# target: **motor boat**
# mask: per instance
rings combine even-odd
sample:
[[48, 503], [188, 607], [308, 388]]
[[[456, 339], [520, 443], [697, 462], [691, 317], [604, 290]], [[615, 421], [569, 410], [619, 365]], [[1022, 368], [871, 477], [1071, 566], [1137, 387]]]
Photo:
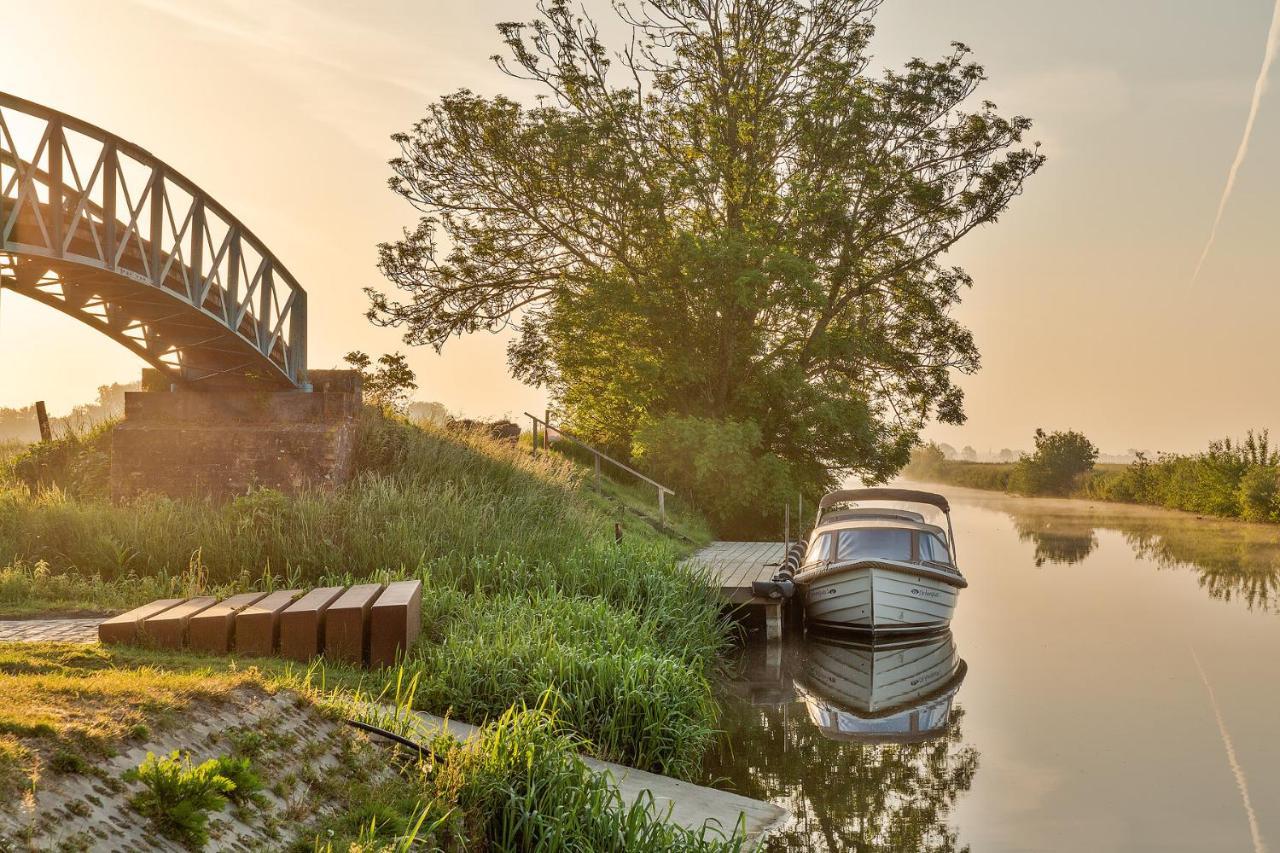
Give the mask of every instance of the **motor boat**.
[[[774, 598], [801, 597], [807, 626], [825, 629], [843, 629], [877, 634], [937, 631], [950, 625], [959, 591], [968, 585], [955, 563], [953, 534], [947, 498], [937, 494], [907, 489], [867, 488], [832, 492], [821, 499], [813, 533], [788, 551], [782, 569], [771, 580], [753, 583], [754, 594]], [[926, 513], [945, 517], [945, 527], [927, 517]]]
[[894, 638], [888, 641], [852, 641], [812, 635], [806, 641], [805, 660], [796, 679], [796, 690], [805, 703], [811, 722], [828, 738], [873, 743], [908, 743], [928, 740], [944, 734], [949, 724], [952, 703], [967, 673], [967, 665], [959, 657], [949, 629], [923, 638]]

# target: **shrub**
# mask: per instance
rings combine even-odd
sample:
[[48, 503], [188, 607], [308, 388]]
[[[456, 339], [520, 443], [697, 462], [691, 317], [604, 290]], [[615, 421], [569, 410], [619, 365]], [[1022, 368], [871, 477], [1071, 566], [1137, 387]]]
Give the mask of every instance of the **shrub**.
[[670, 416], [643, 426], [635, 432], [632, 454], [646, 473], [684, 495], [705, 514], [716, 530], [723, 535], [756, 532], [795, 493], [794, 477], [787, 463], [778, 456], [762, 451], [762, 432], [755, 423], [748, 421], [721, 420], [691, 416]]
[[1083, 434], [1075, 431], [1058, 431], [1050, 434], [1038, 428], [1035, 434], [1035, 452], [1023, 456], [1015, 466], [1009, 480], [1009, 488], [1014, 491], [1031, 495], [1066, 495], [1077, 485], [1082, 476], [1093, 468], [1099, 451]]
[[219, 772], [220, 760], [212, 759], [193, 767], [189, 755], [181, 755], [176, 750], [167, 756], [158, 756], [149, 752], [138, 768], [125, 772], [124, 781], [143, 783], [144, 789], [130, 800], [131, 805], [140, 813], [150, 818], [162, 833], [176, 840], [200, 848], [209, 841], [207, 826], [209, 814], [225, 808], [236, 784]]
[[1269, 465], [1254, 465], [1249, 467], [1241, 478], [1238, 490], [1238, 497], [1242, 518], [1251, 521], [1276, 521], [1280, 513], [1280, 485], [1277, 468]]
[[50, 442], [31, 444], [12, 456], [7, 464], [12, 476], [23, 484], [33, 493], [48, 489], [56, 489], [76, 498], [104, 498], [109, 492], [111, 437], [115, 422], [104, 422], [82, 434], [72, 431]]

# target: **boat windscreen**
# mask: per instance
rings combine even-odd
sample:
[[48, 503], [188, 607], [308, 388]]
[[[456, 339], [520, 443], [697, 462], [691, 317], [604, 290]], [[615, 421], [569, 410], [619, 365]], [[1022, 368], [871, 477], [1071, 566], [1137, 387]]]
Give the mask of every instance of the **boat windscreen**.
[[849, 560], [873, 558], [907, 561], [912, 558], [911, 547], [912, 532], [908, 529], [896, 528], [857, 528], [839, 531], [836, 547], [835, 561], [840, 562]]
[[949, 550], [940, 537], [934, 534], [922, 532], [919, 536], [920, 559], [949, 565], [953, 563]]

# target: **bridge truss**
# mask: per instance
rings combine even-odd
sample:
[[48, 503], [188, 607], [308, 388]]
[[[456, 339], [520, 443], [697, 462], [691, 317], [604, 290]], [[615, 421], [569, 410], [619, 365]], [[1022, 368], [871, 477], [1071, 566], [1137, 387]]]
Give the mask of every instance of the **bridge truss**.
[[0, 288], [13, 290], [75, 318], [120, 343], [180, 384], [194, 387], [251, 385], [267, 388], [306, 388], [307, 294], [274, 255], [244, 225], [194, 183], [140, 147], [64, 113], [0, 92]]

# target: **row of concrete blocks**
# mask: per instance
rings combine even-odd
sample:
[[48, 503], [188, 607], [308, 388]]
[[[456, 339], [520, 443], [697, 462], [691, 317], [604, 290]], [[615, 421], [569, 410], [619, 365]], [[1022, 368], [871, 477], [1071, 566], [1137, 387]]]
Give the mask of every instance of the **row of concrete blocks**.
[[261, 656], [277, 655], [304, 662], [322, 654], [329, 660], [372, 667], [391, 666], [410, 648], [421, 630], [421, 581], [406, 581], [393, 583], [317, 588], [303, 594], [300, 590], [235, 595], [220, 602], [212, 597], [159, 600], [102, 622], [97, 631], [102, 643], [144, 644], [164, 648], [187, 648], [211, 652]]

